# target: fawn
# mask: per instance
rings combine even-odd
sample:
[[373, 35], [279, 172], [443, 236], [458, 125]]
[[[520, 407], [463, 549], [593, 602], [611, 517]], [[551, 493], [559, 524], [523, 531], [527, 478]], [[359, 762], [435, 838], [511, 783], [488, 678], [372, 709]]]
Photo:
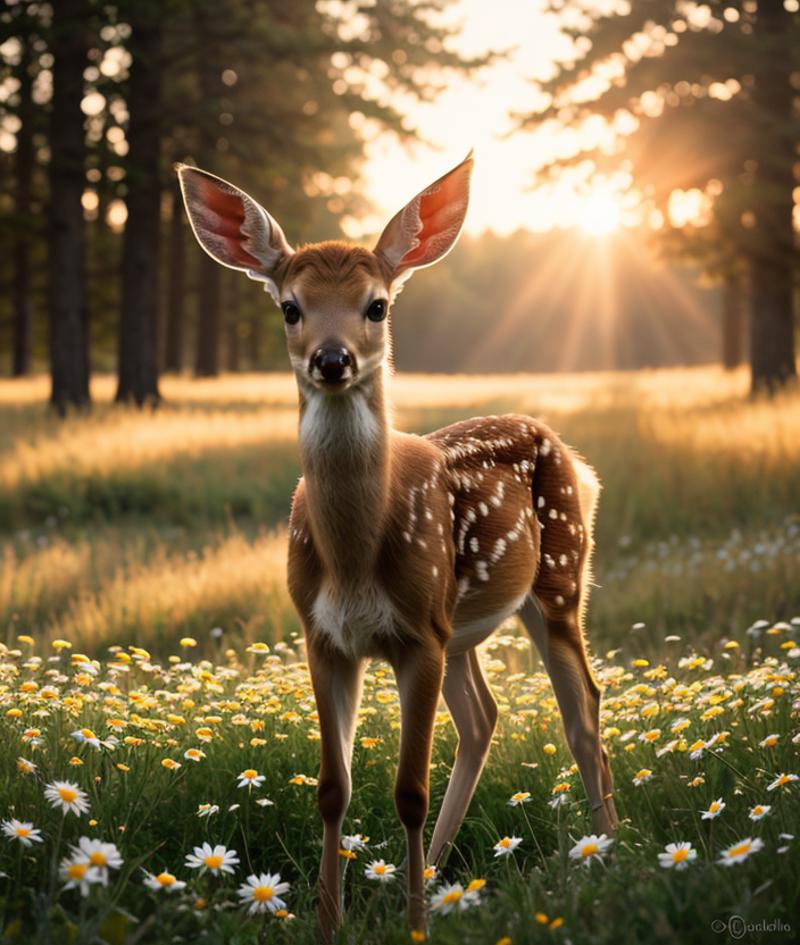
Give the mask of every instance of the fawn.
[[[409, 919], [414, 930], [425, 928], [424, 867], [438, 862], [453, 843], [485, 764], [498, 713], [474, 648], [517, 611], [540, 652], [553, 684], [570, 748], [579, 767], [591, 807], [595, 831], [610, 833], [617, 823], [610, 770], [599, 732], [599, 693], [585, 652], [582, 624], [588, 589], [594, 513], [599, 486], [591, 469], [544, 424], [521, 414], [470, 419], [421, 437], [393, 430], [389, 413], [390, 305], [411, 272], [442, 259], [456, 242], [467, 211], [472, 155], [412, 199], [387, 225], [373, 251], [334, 240], [293, 249], [276, 221], [253, 198], [227, 182], [194, 167], [178, 166], [184, 201], [197, 240], [215, 260], [262, 282], [283, 311], [288, 351], [299, 391], [299, 441], [303, 473], [294, 495], [289, 528], [289, 589], [302, 620], [322, 736], [318, 797], [323, 826], [318, 917], [325, 938], [330, 938], [341, 917], [338, 844], [351, 795], [351, 756], [365, 662], [374, 657], [386, 659], [396, 672], [402, 728], [394, 801], [406, 834]], [[459, 738], [454, 766], [426, 859], [423, 848], [433, 724], [441, 693]]]

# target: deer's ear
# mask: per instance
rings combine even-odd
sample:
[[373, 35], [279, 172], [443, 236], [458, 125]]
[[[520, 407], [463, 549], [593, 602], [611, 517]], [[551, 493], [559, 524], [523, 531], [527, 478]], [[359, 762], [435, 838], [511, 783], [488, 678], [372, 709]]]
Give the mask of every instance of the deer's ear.
[[470, 175], [474, 164], [471, 151], [464, 161], [413, 198], [387, 225], [373, 251], [388, 264], [392, 281], [403, 282], [416, 269], [431, 265], [446, 255], [455, 245], [466, 215], [468, 205]]
[[293, 252], [281, 228], [265, 209], [243, 191], [226, 181], [198, 168], [178, 164], [177, 170], [184, 202], [194, 234], [203, 249], [216, 261], [225, 266], [243, 271], [251, 278], [265, 282], [269, 291], [275, 296], [277, 292], [273, 277], [280, 262]]

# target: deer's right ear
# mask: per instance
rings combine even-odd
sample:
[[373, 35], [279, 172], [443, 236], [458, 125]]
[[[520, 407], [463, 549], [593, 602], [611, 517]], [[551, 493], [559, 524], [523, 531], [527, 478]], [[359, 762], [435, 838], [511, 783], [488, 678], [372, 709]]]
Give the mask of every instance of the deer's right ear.
[[184, 202], [194, 234], [203, 249], [217, 262], [227, 267], [243, 271], [252, 279], [264, 282], [268, 291], [279, 303], [278, 290], [274, 277], [279, 264], [294, 252], [279, 225], [260, 205], [247, 194], [221, 178], [192, 166], [176, 165]]

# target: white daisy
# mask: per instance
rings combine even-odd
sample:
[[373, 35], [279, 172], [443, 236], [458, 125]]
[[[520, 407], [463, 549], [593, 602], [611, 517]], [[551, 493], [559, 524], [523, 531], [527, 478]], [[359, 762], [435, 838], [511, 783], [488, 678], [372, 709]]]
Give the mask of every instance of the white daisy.
[[562, 792], [551, 799], [548, 803], [551, 808], [555, 809], [568, 803], [569, 797], [567, 792]]
[[64, 858], [61, 863], [59, 874], [61, 879], [65, 882], [64, 889], [78, 888], [82, 896], [87, 897], [93, 884], [103, 884], [103, 877], [100, 870], [83, 861], [76, 861], [70, 858]]
[[246, 769], [238, 775], [239, 780], [237, 788], [248, 788], [259, 787], [265, 780], [265, 776], [260, 774], [254, 769]]
[[21, 756], [17, 757], [17, 767], [20, 772], [25, 775], [33, 773], [37, 768], [37, 764]]
[[144, 870], [145, 874], [144, 883], [149, 889], [156, 891], [163, 891], [167, 893], [177, 892], [186, 887], [186, 882], [177, 880], [175, 876], [167, 871], [163, 871], [158, 874], [153, 874]]
[[530, 801], [531, 796], [529, 792], [518, 792], [511, 796], [511, 797], [507, 803], [511, 806], [518, 806]]
[[760, 820], [768, 814], [771, 809], [771, 805], [756, 805], [749, 811], [749, 818], [754, 821]]
[[33, 842], [43, 842], [40, 829], [34, 829], [31, 822], [21, 822], [15, 819], [3, 820], [1, 826], [4, 834], [10, 839], [17, 839], [23, 846], [30, 847]]
[[101, 745], [99, 737], [91, 730], [87, 728], [83, 728], [72, 732], [70, 736], [80, 744], [86, 744], [99, 751]]
[[474, 898], [467, 895], [460, 882], [442, 885], [431, 897], [431, 908], [443, 915], [453, 912], [462, 912], [474, 904]]
[[382, 859], [370, 862], [365, 868], [364, 874], [368, 879], [378, 881], [382, 883], [387, 883], [394, 880], [397, 867], [393, 864], [388, 864]]
[[659, 864], [664, 868], [674, 868], [677, 872], [686, 869], [697, 857], [697, 852], [692, 846], [691, 842], [681, 842], [667, 844], [664, 852], [658, 854]]
[[219, 811], [218, 805], [213, 805], [208, 803], [198, 804], [197, 816], [202, 818], [211, 816]]
[[242, 905], [249, 905], [248, 914], [274, 912], [285, 908], [286, 902], [281, 898], [290, 888], [289, 882], [281, 882], [280, 874], [263, 873], [258, 875], [250, 875], [245, 883], [240, 886], [238, 892]]
[[187, 867], [194, 869], [206, 869], [214, 875], [221, 873], [235, 873], [234, 866], [239, 864], [239, 860], [236, 851], [226, 849], [224, 845], [218, 845], [212, 848], [206, 841], [202, 846], [194, 848], [193, 853], [186, 856], [185, 862]]
[[587, 835], [580, 839], [570, 851], [570, 858], [581, 861], [588, 866], [594, 858], [601, 862], [603, 857], [613, 844], [613, 839], [609, 838], [604, 834], [598, 835]]
[[767, 791], [772, 791], [784, 785], [798, 780], [798, 776], [794, 774], [780, 774], [773, 782], [767, 786]]
[[510, 855], [522, 842], [522, 838], [516, 837], [509, 837], [504, 837], [493, 847], [495, 859], [502, 856]]
[[121, 855], [115, 844], [91, 839], [83, 835], [79, 840], [77, 845], [71, 845], [71, 863], [82, 863], [99, 872], [98, 882], [107, 886], [109, 869], [119, 869], [123, 862]]
[[80, 815], [89, 811], [88, 796], [75, 783], [64, 781], [55, 781], [50, 784], [46, 785], [44, 791], [45, 797], [50, 803], [53, 808], [61, 807], [63, 814], [70, 812]]
[[726, 805], [722, 798], [720, 798], [711, 803], [706, 811], [701, 812], [701, 819], [706, 820], [715, 819], [725, 809]]
[[357, 833], [356, 835], [344, 835], [341, 839], [341, 847], [348, 851], [358, 852], [366, 849], [369, 838]]
[[763, 841], [759, 838], [745, 838], [723, 851], [718, 863], [729, 866], [743, 862], [753, 853], [760, 851], [764, 846]]

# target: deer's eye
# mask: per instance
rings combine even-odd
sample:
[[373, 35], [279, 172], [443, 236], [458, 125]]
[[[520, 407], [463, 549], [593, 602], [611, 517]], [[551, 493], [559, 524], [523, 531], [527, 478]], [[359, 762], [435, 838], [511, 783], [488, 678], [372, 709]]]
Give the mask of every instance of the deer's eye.
[[386, 300], [378, 298], [372, 301], [369, 306], [366, 313], [367, 318], [374, 322], [379, 322], [385, 319], [387, 312], [387, 305]]
[[300, 320], [301, 314], [299, 307], [292, 301], [288, 300], [281, 303], [281, 307], [283, 312], [285, 321], [287, 324], [294, 325]]

